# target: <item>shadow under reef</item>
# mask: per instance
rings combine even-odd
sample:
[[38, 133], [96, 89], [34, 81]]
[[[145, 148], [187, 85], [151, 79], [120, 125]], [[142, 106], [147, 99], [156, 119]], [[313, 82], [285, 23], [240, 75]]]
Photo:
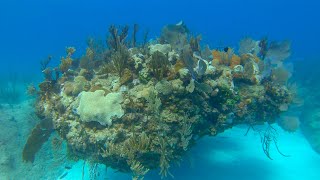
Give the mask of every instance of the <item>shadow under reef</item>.
[[[250, 180], [251, 179], [260, 179], [265, 180], [272, 179], [269, 172], [274, 168], [259, 157], [256, 157], [246, 153], [246, 150], [250, 148], [245, 146], [239, 139], [243, 140], [247, 137], [241, 138], [234, 138], [229, 134], [233, 133], [228, 131], [226, 135], [221, 134], [216, 137], [209, 137], [199, 140], [196, 147], [190, 151], [179, 165], [172, 168], [172, 174], [174, 174], [174, 178], [164, 178], [167, 179], [184, 179], [188, 180], [195, 179], [199, 179], [208, 180], [213, 179], [232, 180], [238, 177]], [[144, 178], [148, 180], [160, 179], [156, 172], [152, 172]], [[245, 129], [242, 130], [245, 134]]]

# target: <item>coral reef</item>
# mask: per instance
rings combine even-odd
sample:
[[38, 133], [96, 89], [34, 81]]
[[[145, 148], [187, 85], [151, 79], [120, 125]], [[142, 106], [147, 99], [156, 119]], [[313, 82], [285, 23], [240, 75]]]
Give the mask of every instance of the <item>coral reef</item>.
[[[69, 155], [87, 159], [93, 162], [101, 163], [123, 172], [131, 172], [134, 179], [141, 179], [150, 170], [160, 168], [160, 175], [164, 177], [172, 174], [168, 171], [172, 164], [180, 161], [183, 156], [195, 143], [198, 138], [205, 136], [214, 136], [238, 124], [247, 124], [251, 126], [266, 123], [275, 123], [277, 117], [286, 109], [279, 107], [284, 104], [289, 105], [292, 100], [292, 94], [281, 78], [275, 78], [276, 74], [263, 74], [264, 70], [260, 63], [265, 61], [252, 53], [252, 47], [242, 48], [242, 54], [237, 55], [232, 48], [226, 48], [222, 51], [201, 48], [200, 38], [189, 38], [188, 30], [183, 22], [174, 25], [169, 25], [164, 28], [158, 41], [150, 42], [148, 50], [143, 46], [127, 42], [128, 26], [123, 27], [120, 35], [114, 25], [109, 28], [108, 50], [110, 51], [101, 65], [92, 67], [90, 78], [86, 78], [87, 71], [78, 66], [71, 66], [68, 60], [73, 54], [71, 50], [63, 60], [60, 69], [63, 75], [56, 81], [46, 80], [40, 84], [40, 90], [36, 108], [39, 115], [52, 119], [55, 129], [68, 143]], [[266, 55], [284, 53], [286, 48], [276, 53], [275, 46]], [[213, 60], [206, 59], [210, 56], [212, 50]], [[249, 44], [258, 44], [248, 40]], [[86, 56], [90, 56], [87, 50]]]

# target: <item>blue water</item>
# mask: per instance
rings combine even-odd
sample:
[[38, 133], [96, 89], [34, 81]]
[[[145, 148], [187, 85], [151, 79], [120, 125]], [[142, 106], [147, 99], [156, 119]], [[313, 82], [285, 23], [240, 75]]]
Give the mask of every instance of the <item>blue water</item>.
[[[320, 23], [320, 2], [315, 0], [267, 0], [199, 0], [195, 1], [185, 0], [134, 0], [110, 1], [96, 0], [89, 1], [83, 0], [0, 0], [0, 86], [6, 86], [15, 73], [19, 81], [18, 90], [22, 93], [18, 104], [27, 98], [24, 92], [25, 84], [32, 82], [36, 83], [42, 80], [42, 75], [40, 71], [40, 60], [44, 59], [49, 55], [53, 56], [52, 65], [57, 65], [60, 59], [65, 53], [65, 47], [72, 46], [77, 47], [77, 53], [83, 53], [86, 47], [86, 38], [91, 37], [106, 38], [109, 25], [114, 24], [122, 25], [127, 24], [131, 25], [135, 23], [139, 24], [141, 32], [148, 29], [150, 33], [150, 38], [156, 38], [160, 33], [162, 27], [167, 24], [174, 24], [183, 20], [194, 34], [202, 34], [203, 42], [213, 47], [222, 45], [237, 48], [239, 40], [248, 36], [258, 39], [265, 36], [272, 40], [290, 40], [292, 44], [292, 53], [290, 61], [304, 65], [297, 72], [296, 78], [302, 82], [307, 77], [312, 83], [305, 83], [306, 88], [319, 87], [320, 82], [317, 80], [319, 63], [314, 63], [320, 60]], [[286, 161], [265, 164], [259, 160], [258, 168], [254, 158], [248, 156], [247, 149], [241, 149], [236, 153], [226, 150], [227, 157], [236, 158], [229, 161], [211, 161], [200, 163], [203, 157], [193, 156], [196, 165], [202, 168], [197, 167], [200, 179], [235, 179], [242, 175], [246, 179], [273, 179], [277, 176], [289, 179], [302, 179], [305, 174], [310, 179], [316, 179], [320, 178], [315, 171], [319, 170], [320, 161], [319, 157], [300, 133], [295, 137], [304, 144], [291, 144], [296, 156], [310, 158], [310, 163], [304, 163], [301, 157], [292, 161], [296, 168], [292, 167], [285, 169], [277, 174], [274, 169], [283, 168], [279, 164], [285, 166]], [[199, 179], [196, 172], [183, 163], [182, 168], [174, 170], [177, 175], [175, 179], [184, 179], [182, 171], [190, 171], [191, 179]], [[195, 151], [206, 153], [208, 157], [214, 156], [208, 151], [209, 145], [201, 142]], [[238, 168], [257, 169], [253, 176], [242, 174]], [[7, 106], [1, 105], [0, 111], [0, 123], [8, 113], [3, 109]], [[220, 168], [226, 174], [216, 171], [216, 175], [212, 173], [210, 168]], [[294, 176], [289, 175], [298, 169], [302, 171]], [[16, 111], [27, 112], [22, 106]], [[150, 175], [149, 179], [154, 179], [158, 176]], [[303, 151], [304, 153], [298, 154], [300, 146]], [[18, 136], [12, 137], [19, 139], [21, 135], [17, 132]], [[269, 172], [271, 176], [266, 176], [264, 172]], [[1, 128], [8, 127], [2, 123]], [[129, 179], [126, 176], [118, 179]], [[259, 142], [253, 145], [259, 147]], [[221, 147], [227, 148], [220, 142]], [[235, 176], [229, 175], [234, 172]], [[30, 131], [30, 125], [29, 129], [22, 131]], [[2, 148], [0, 154], [4, 153]], [[313, 104], [312, 108], [318, 105]], [[59, 177], [51, 177], [55, 179]]]
[[109, 24], [129, 24], [138, 23], [142, 29], [149, 29], [152, 37], [158, 36], [163, 25], [176, 23], [183, 19], [193, 32], [203, 34], [204, 42], [210, 42], [213, 46], [221, 42], [226, 45], [235, 46], [242, 37], [249, 36], [259, 38], [266, 35], [275, 40], [288, 39], [292, 41], [295, 58], [306, 58], [318, 55], [319, 49], [320, 16], [318, 12], [319, 3], [315, 0], [294, 1], [280, 0], [268, 1], [246, 0], [239, 1], [235, 0], [224, 1], [220, 0], [177, 1], [163, 0], [144, 1], [146, 0], [108, 2], [97, 0], [90, 2], [83, 0], [76, 1], [52, 0], [45, 1], [37, 0], [28, 1], [18, 0], [2, 0], [0, 4], [0, 32], [1, 46], [0, 50], [1, 60], [5, 64], [0, 67], [2, 72], [6, 69], [13, 69], [24, 72], [37, 71], [39, 66], [38, 61], [50, 54], [58, 57], [64, 55], [64, 46], [75, 46], [84, 49], [85, 41], [88, 36], [96, 36], [104, 38]]

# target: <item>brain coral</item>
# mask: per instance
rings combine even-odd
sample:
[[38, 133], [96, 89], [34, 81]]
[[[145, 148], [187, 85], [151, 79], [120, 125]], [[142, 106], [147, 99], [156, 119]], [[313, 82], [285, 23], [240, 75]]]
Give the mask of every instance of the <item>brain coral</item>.
[[114, 117], [121, 118], [124, 113], [120, 103], [124, 100], [123, 99], [121, 93], [110, 93], [105, 96], [104, 95], [105, 91], [101, 90], [98, 90], [94, 92], [83, 92], [81, 93], [79, 106], [77, 110], [78, 114], [80, 115], [80, 119], [85, 122], [89, 122], [94, 121], [98, 122], [102, 125], [109, 125], [109, 127], [112, 123], [112, 117]]

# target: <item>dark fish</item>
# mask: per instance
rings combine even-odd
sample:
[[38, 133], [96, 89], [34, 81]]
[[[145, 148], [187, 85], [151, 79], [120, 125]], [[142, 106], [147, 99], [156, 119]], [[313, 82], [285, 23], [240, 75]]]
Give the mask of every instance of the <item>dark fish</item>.
[[198, 83], [196, 80], [195, 82], [195, 86], [197, 89], [198, 90], [199, 90], [208, 94], [212, 92], [213, 90], [211, 86], [205, 83]]
[[73, 166], [65, 166], [65, 169], [70, 170], [72, 167]]
[[205, 74], [207, 68], [207, 64], [203, 61], [205, 60], [200, 59], [198, 62], [198, 75], [200, 75], [200, 76]]
[[68, 172], [66, 172], [58, 179], [62, 179], [67, 176]]
[[229, 48], [230, 47], [225, 47], [224, 50], [224, 52], [228, 52]]
[[17, 121], [13, 115], [10, 119], [10, 121], [14, 122], [18, 122]]
[[184, 48], [184, 50], [182, 52], [182, 57], [183, 61], [190, 73], [193, 79], [196, 79], [196, 77], [193, 69], [194, 65], [194, 61], [192, 56], [193, 56], [192, 52], [190, 48]]

